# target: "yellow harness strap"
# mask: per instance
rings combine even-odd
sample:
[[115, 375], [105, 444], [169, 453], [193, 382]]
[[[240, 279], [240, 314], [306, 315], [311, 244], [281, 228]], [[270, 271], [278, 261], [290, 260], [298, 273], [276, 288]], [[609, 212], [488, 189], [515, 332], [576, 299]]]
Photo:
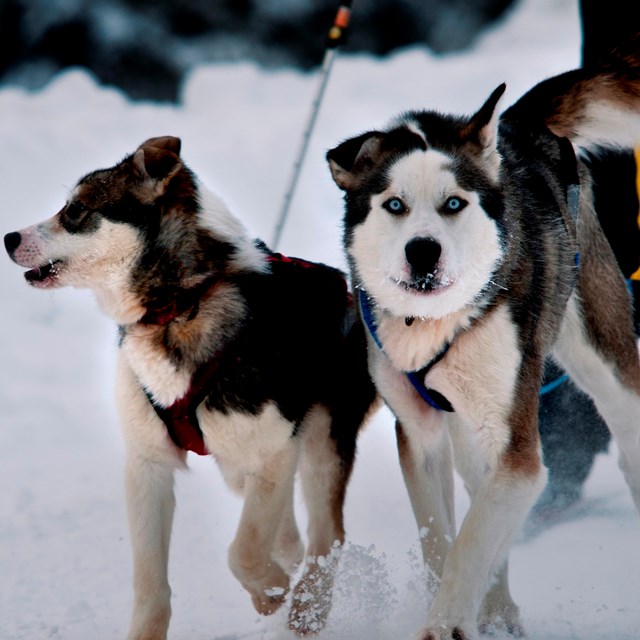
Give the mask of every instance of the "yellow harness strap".
[[[634, 152], [636, 164], [636, 184], [637, 192], [640, 196], [640, 147], [637, 147]], [[636, 280], [640, 280], [640, 267], [631, 275], [631, 279]], [[640, 211], [639, 211], [637, 221], [638, 221], [638, 225], [640, 228]]]

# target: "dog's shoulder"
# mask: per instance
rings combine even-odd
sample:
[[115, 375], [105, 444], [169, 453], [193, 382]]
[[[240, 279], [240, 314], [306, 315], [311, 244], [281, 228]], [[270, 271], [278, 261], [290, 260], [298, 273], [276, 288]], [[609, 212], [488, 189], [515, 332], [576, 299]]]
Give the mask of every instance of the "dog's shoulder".
[[256, 325], [268, 327], [277, 333], [283, 330], [296, 333], [298, 328], [311, 333], [316, 332], [319, 338], [334, 326], [340, 326], [351, 305], [351, 298], [344, 273], [336, 268], [322, 263], [309, 261], [269, 251], [265, 245], [260, 244], [269, 268], [265, 271], [245, 273], [236, 279], [239, 289], [246, 300], [249, 311]]

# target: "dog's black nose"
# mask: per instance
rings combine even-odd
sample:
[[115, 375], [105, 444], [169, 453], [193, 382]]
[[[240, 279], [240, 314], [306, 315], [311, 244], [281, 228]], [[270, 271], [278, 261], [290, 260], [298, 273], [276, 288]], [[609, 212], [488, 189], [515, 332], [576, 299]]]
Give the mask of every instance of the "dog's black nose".
[[426, 237], [417, 237], [408, 242], [405, 247], [405, 255], [408, 263], [411, 267], [413, 277], [425, 277], [431, 275], [435, 272], [437, 264], [441, 254], [442, 249], [440, 244], [432, 238]]
[[13, 232], [7, 233], [4, 237], [4, 241], [5, 247], [8, 253], [11, 254], [17, 249], [21, 242], [22, 238], [20, 232]]

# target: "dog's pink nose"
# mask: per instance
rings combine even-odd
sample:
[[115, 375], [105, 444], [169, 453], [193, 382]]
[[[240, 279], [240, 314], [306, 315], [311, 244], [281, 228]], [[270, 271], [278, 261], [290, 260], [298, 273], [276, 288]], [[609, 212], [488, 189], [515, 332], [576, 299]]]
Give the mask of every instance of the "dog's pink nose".
[[19, 246], [22, 240], [22, 235], [18, 232], [7, 233], [4, 237], [4, 241], [5, 247], [8, 253], [12, 255]]
[[435, 272], [442, 249], [440, 244], [432, 238], [426, 237], [417, 237], [408, 242], [405, 247], [405, 255], [408, 263], [411, 267], [413, 277], [425, 277], [431, 275]]

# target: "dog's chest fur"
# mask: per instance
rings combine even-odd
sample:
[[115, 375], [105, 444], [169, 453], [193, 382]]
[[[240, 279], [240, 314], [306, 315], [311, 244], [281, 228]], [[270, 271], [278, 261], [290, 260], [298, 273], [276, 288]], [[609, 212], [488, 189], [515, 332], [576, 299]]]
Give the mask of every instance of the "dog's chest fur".
[[163, 326], [140, 324], [121, 329], [121, 348], [131, 367], [143, 387], [158, 404], [167, 407], [185, 395], [197, 366], [209, 360], [233, 338], [246, 312], [244, 299], [237, 288], [227, 283], [220, 283], [214, 287], [213, 293], [209, 299], [200, 303], [198, 315], [190, 320], [182, 318]]
[[378, 323], [378, 333], [386, 353], [396, 368], [401, 371], [416, 371], [424, 367], [438, 356], [446, 346], [453, 342], [459, 332], [469, 327], [474, 314], [471, 309], [466, 308], [443, 318], [429, 319], [413, 318], [409, 325], [404, 318], [381, 313]]

